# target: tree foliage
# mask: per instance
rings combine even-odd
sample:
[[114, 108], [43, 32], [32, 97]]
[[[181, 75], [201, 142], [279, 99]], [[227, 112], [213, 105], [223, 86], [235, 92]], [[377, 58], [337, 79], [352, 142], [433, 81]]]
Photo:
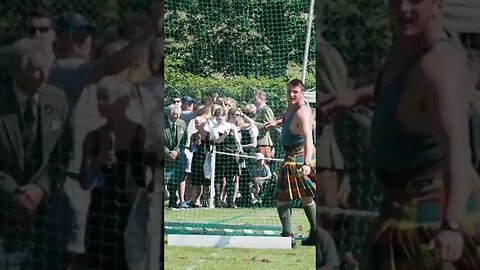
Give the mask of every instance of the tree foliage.
[[371, 70], [380, 59], [384, 56], [391, 45], [392, 38], [388, 18], [386, 13], [387, 9], [383, 0], [364, 1], [360, 0], [331, 0], [324, 3], [323, 20], [324, 28], [323, 37], [339, 50], [348, 66], [351, 77], [355, 77]]
[[[289, 61], [301, 64], [303, 55], [308, 14], [308, 1], [300, 0], [293, 1], [239, 0], [203, 0], [181, 1], [166, 0], [165, 29], [166, 34], [165, 49], [167, 55], [180, 61], [179, 68], [183, 71], [205, 76], [214, 76], [220, 74], [227, 76], [254, 76], [277, 77], [286, 75], [286, 68]], [[312, 53], [315, 46], [313, 41], [310, 45]], [[314, 56], [310, 53], [312, 61]]]
[[[206, 77], [182, 71], [178, 68], [179, 63], [167, 58], [165, 65], [165, 97], [167, 101], [173, 96], [178, 95], [182, 96], [187, 95], [199, 101], [205, 97], [211, 95], [214, 91], [218, 91], [220, 95], [232, 98], [236, 100], [239, 107], [253, 102], [253, 96], [254, 90], [259, 89], [264, 90], [267, 94], [269, 104], [277, 115], [285, 109], [287, 104], [286, 95], [286, 83], [290, 80], [286, 77], [274, 78], [270, 78], [259, 76], [252, 77], [238, 76], [234, 76], [226, 78], [216, 77]], [[310, 77], [310, 85], [314, 86], [314, 77]], [[295, 74], [296, 70], [291, 71]]]

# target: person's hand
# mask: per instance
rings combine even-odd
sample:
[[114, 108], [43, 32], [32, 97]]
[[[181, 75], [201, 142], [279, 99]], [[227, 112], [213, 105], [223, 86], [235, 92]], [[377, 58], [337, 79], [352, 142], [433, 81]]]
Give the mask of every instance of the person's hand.
[[114, 151], [105, 150], [101, 150], [94, 159], [94, 163], [97, 168], [100, 168], [107, 165], [108, 166], [112, 165], [117, 162], [116, 156]]
[[13, 206], [9, 213], [5, 216], [7, 226], [6, 233], [11, 235], [15, 235], [19, 237], [27, 236], [31, 230], [31, 228], [35, 218], [34, 206], [33, 204], [24, 192], [19, 189], [13, 196]]
[[329, 94], [325, 94], [319, 102], [317, 106], [319, 106], [321, 114], [325, 116], [331, 116], [337, 113], [345, 111], [352, 108], [355, 104], [355, 97], [353, 94], [339, 95]]
[[302, 173], [305, 175], [309, 175], [311, 172], [311, 167], [306, 165], [303, 165], [301, 168]]
[[201, 144], [201, 140], [198, 136], [193, 143], [195, 146], [199, 146]]
[[275, 120], [273, 121], [271, 121], [267, 123], [264, 125], [264, 129], [268, 129], [266, 130], [277, 127], [277, 121]]
[[176, 159], [178, 156], [178, 152], [174, 150], [175, 151], [172, 151], [168, 154], [171, 155], [172, 155], [173, 159]]
[[34, 207], [33, 203], [29, 200], [26, 194], [23, 190], [19, 189], [13, 196], [13, 203], [14, 211], [21, 215], [29, 214], [33, 212]]
[[437, 251], [443, 261], [448, 263], [453, 262], [457, 260], [461, 257], [463, 251], [464, 241], [462, 235], [458, 232], [451, 231], [445, 230], [441, 230], [432, 240], [429, 245], [429, 248]]
[[353, 252], [347, 252], [345, 255], [345, 259], [344, 259], [347, 269], [356, 270], [360, 269], [359, 268], [360, 263], [355, 259], [352, 253]]
[[43, 190], [37, 185], [32, 184], [28, 184], [26, 185], [21, 187], [20, 190], [22, 191], [28, 202], [28, 209], [30, 214], [33, 214], [37, 209], [40, 204], [44, 198], [45, 194]]
[[168, 157], [168, 161], [172, 162], [172, 163], [176, 160], [178, 156], [178, 152], [176, 151], [170, 151], [167, 156]]

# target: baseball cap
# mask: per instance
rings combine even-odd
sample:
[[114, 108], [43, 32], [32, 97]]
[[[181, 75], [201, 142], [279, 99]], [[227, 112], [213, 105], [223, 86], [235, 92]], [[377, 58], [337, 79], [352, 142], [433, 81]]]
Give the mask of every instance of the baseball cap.
[[188, 96], [183, 96], [181, 99], [182, 103], [195, 103], [196, 101], [192, 98]]
[[112, 37], [114, 34], [99, 28], [89, 21], [82, 15], [74, 11], [66, 11], [61, 14], [56, 19], [54, 24], [54, 28], [57, 32], [59, 30], [70, 31], [73, 33], [82, 33], [91, 34], [95, 38], [102, 38], [107, 39]]

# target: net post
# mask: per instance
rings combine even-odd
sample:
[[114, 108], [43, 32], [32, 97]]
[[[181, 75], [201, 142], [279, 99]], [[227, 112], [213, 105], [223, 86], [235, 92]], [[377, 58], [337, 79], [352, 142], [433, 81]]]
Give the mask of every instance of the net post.
[[163, 167], [159, 164], [157, 164], [154, 170], [154, 191], [152, 192], [151, 199], [149, 207], [149, 217], [147, 223], [147, 229], [150, 233], [150, 238], [147, 244], [147, 261], [148, 269], [161, 269], [160, 264], [164, 263], [163, 262], [163, 253], [162, 251], [164, 230], [163, 223], [163, 209], [164, 180]]
[[305, 43], [304, 54], [304, 56], [302, 68], [302, 82], [305, 83], [306, 76], [308, 63], [309, 48], [311, 36], [311, 33], [313, 22], [314, 8], [315, 0], [310, 0], [309, 19], [308, 17], [307, 31]]
[[216, 151], [216, 147], [214, 144], [212, 148], [211, 159], [211, 164], [210, 183], [210, 191], [209, 204], [209, 208], [212, 209], [214, 208], [214, 204], [215, 188], [215, 167]]

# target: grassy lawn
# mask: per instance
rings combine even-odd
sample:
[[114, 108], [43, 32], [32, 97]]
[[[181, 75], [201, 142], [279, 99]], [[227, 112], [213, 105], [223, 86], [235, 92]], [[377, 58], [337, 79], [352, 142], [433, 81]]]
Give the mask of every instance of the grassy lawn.
[[[304, 247], [300, 245], [300, 241], [297, 241], [297, 246], [291, 250], [259, 249], [219, 248], [175, 247], [167, 246], [168, 235], [165, 235], [165, 269], [174, 270], [211, 270], [218, 269], [225, 270], [248, 269], [293, 269], [298, 270], [315, 269], [315, 247]], [[250, 226], [259, 225], [276, 226], [280, 229], [281, 225], [275, 208], [246, 208], [228, 209], [197, 209], [177, 210], [165, 209], [165, 222], [193, 222], [220, 225], [224, 224], [233, 225], [243, 225], [247, 230]], [[296, 235], [300, 234], [307, 235], [309, 227], [308, 222], [302, 209], [293, 209], [293, 214], [292, 225]]]
[[315, 247], [306, 247], [300, 246], [300, 242], [297, 240], [297, 246], [291, 250], [257, 249], [198, 248], [182, 247], [174, 247], [165, 245], [165, 269], [174, 270], [217, 270], [258, 269], [282, 269], [307, 270], [315, 269]]
[[[226, 208], [214, 209], [208, 209], [202, 208], [200, 209], [175, 210], [165, 209], [165, 222], [189, 222], [205, 223], [219, 225], [223, 224], [236, 225], [244, 225], [247, 230], [251, 226], [259, 225], [276, 226], [281, 227], [277, 212], [275, 208], [244, 208], [230, 209]], [[301, 234], [307, 236], [309, 227], [307, 218], [304, 213], [303, 209], [294, 208], [292, 218], [292, 226], [296, 235]]]

